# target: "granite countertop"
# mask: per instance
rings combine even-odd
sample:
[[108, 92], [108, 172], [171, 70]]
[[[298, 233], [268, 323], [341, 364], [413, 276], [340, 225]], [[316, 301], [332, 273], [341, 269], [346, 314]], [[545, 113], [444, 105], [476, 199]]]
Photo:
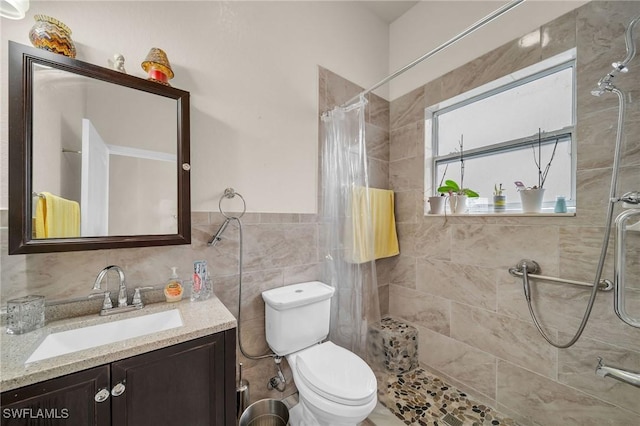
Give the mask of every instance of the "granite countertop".
[[[204, 301], [191, 302], [187, 299], [176, 303], [161, 302], [147, 305], [141, 310], [106, 316], [95, 314], [54, 321], [37, 330], [20, 335], [8, 335], [5, 327], [0, 328], [0, 391], [2, 392], [131, 357], [140, 354], [219, 332], [235, 328], [237, 324], [235, 317], [231, 314], [218, 298], [214, 297]], [[154, 313], [178, 308], [183, 321], [183, 326], [106, 345], [96, 347], [27, 364], [24, 363], [48, 334]]]

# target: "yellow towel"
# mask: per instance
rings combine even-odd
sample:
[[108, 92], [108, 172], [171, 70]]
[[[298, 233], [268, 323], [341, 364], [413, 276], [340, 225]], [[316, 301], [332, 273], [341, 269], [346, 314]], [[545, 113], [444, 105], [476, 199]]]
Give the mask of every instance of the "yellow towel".
[[80, 237], [80, 208], [77, 202], [65, 199], [51, 194], [47, 192], [42, 192], [37, 201], [35, 222], [36, 238], [57, 238]]
[[[349, 238], [351, 242], [347, 246], [352, 263], [361, 263], [377, 259], [389, 257], [400, 254], [395, 224], [394, 207], [394, 191], [369, 188], [368, 197], [364, 187], [355, 187], [352, 193], [352, 220]], [[371, 214], [371, 224], [373, 231], [373, 244], [368, 238], [366, 213], [367, 209], [367, 197]]]

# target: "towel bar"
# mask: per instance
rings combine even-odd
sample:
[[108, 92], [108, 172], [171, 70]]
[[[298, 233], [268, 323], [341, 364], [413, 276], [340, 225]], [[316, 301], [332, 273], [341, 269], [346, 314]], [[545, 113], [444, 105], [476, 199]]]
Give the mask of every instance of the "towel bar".
[[[528, 273], [529, 278], [542, 280], [556, 283], [560, 283], [584, 287], [592, 287], [593, 283], [584, 282], [573, 280]], [[522, 267], [523, 260], [515, 267], [509, 268], [508, 271], [512, 276], [520, 278], [523, 276]], [[611, 291], [613, 288], [613, 282], [607, 279], [602, 279], [599, 283], [599, 291]]]

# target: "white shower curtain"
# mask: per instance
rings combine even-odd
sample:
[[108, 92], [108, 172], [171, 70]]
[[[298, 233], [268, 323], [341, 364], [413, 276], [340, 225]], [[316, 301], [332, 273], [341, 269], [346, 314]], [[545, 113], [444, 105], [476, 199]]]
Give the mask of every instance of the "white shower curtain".
[[[323, 281], [337, 289], [332, 301], [330, 337], [331, 341], [356, 353], [366, 359], [366, 341], [368, 325], [380, 320], [375, 262], [352, 263], [353, 255], [353, 238], [357, 238], [353, 225], [355, 219], [359, 230], [372, 233], [371, 213], [367, 207], [364, 212], [352, 209], [353, 194], [357, 192], [362, 193], [362, 188], [368, 189], [368, 181], [364, 115], [367, 101], [362, 96], [358, 102], [347, 107], [337, 107], [322, 116], [324, 139], [322, 150], [322, 163], [321, 236], [324, 260], [323, 265]], [[373, 245], [373, 237], [364, 239]], [[359, 205], [369, 206], [368, 201]], [[366, 189], [363, 193], [368, 196]]]

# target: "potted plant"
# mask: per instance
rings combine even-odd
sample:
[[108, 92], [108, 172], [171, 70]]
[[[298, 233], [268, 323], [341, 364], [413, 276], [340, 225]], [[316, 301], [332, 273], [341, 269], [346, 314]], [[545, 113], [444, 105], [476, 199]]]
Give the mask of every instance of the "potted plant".
[[506, 196], [502, 193], [507, 189], [503, 189], [502, 183], [501, 182], [498, 188], [497, 184], [494, 184], [493, 204], [494, 212], [504, 212], [506, 209]]
[[461, 188], [459, 184], [452, 180], [446, 180], [444, 185], [438, 188], [437, 191], [443, 193], [448, 193], [450, 205], [452, 213], [464, 213], [466, 210], [466, 204], [467, 198], [474, 198], [479, 197], [478, 193], [468, 188]]
[[541, 130], [539, 128], [537, 148], [537, 156], [535, 142], [532, 147], [534, 162], [538, 171], [538, 185], [534, 185], [533, 187], [526, 187], [522, 182], [518, 181], [516, 183], [521, 199], [523, 213], [537, 213], [541, 212], [544, 195], [544, 185], [553, 160], [554, 159], [558, 143], [558, 139], [557, 138], [550, 158], [543, 171], [541, 164]]
[[465, 168], [463, 152], [463, 135], [462, 135], [459, 143], [460, 149], [461, 174], [460, 185], [451, 179], [445, 180], [445, 184], [438, 187], [437, 191], [441, 193], [447, 193], [449, 198], [450, 206], [452, 213], [460, 214], [466, 211], [467, 198], [474, 198], [479, 197], [478, 193], [471, 189], [463, 187], [464, 177], [464, 172]]
[[428, 197], [428, 202], [430, 206], [429, 214], [444, 214], [444, 212], [446, 197], [444, 193], [439, 194], [441, 195]]
[[[446, 199], [447, 191], [441, 191], [438, 189], [437, 191], [440, 195], [428, 197], [428, 201], [430, 205], [430, 209], [428, 213], [431, 214], [445, 214], [445, 203]], [[443, 181], [446, 175], [448, 168], [448, 164], [446, 164], [445, 168], [439, 187], [443, 186]]]

